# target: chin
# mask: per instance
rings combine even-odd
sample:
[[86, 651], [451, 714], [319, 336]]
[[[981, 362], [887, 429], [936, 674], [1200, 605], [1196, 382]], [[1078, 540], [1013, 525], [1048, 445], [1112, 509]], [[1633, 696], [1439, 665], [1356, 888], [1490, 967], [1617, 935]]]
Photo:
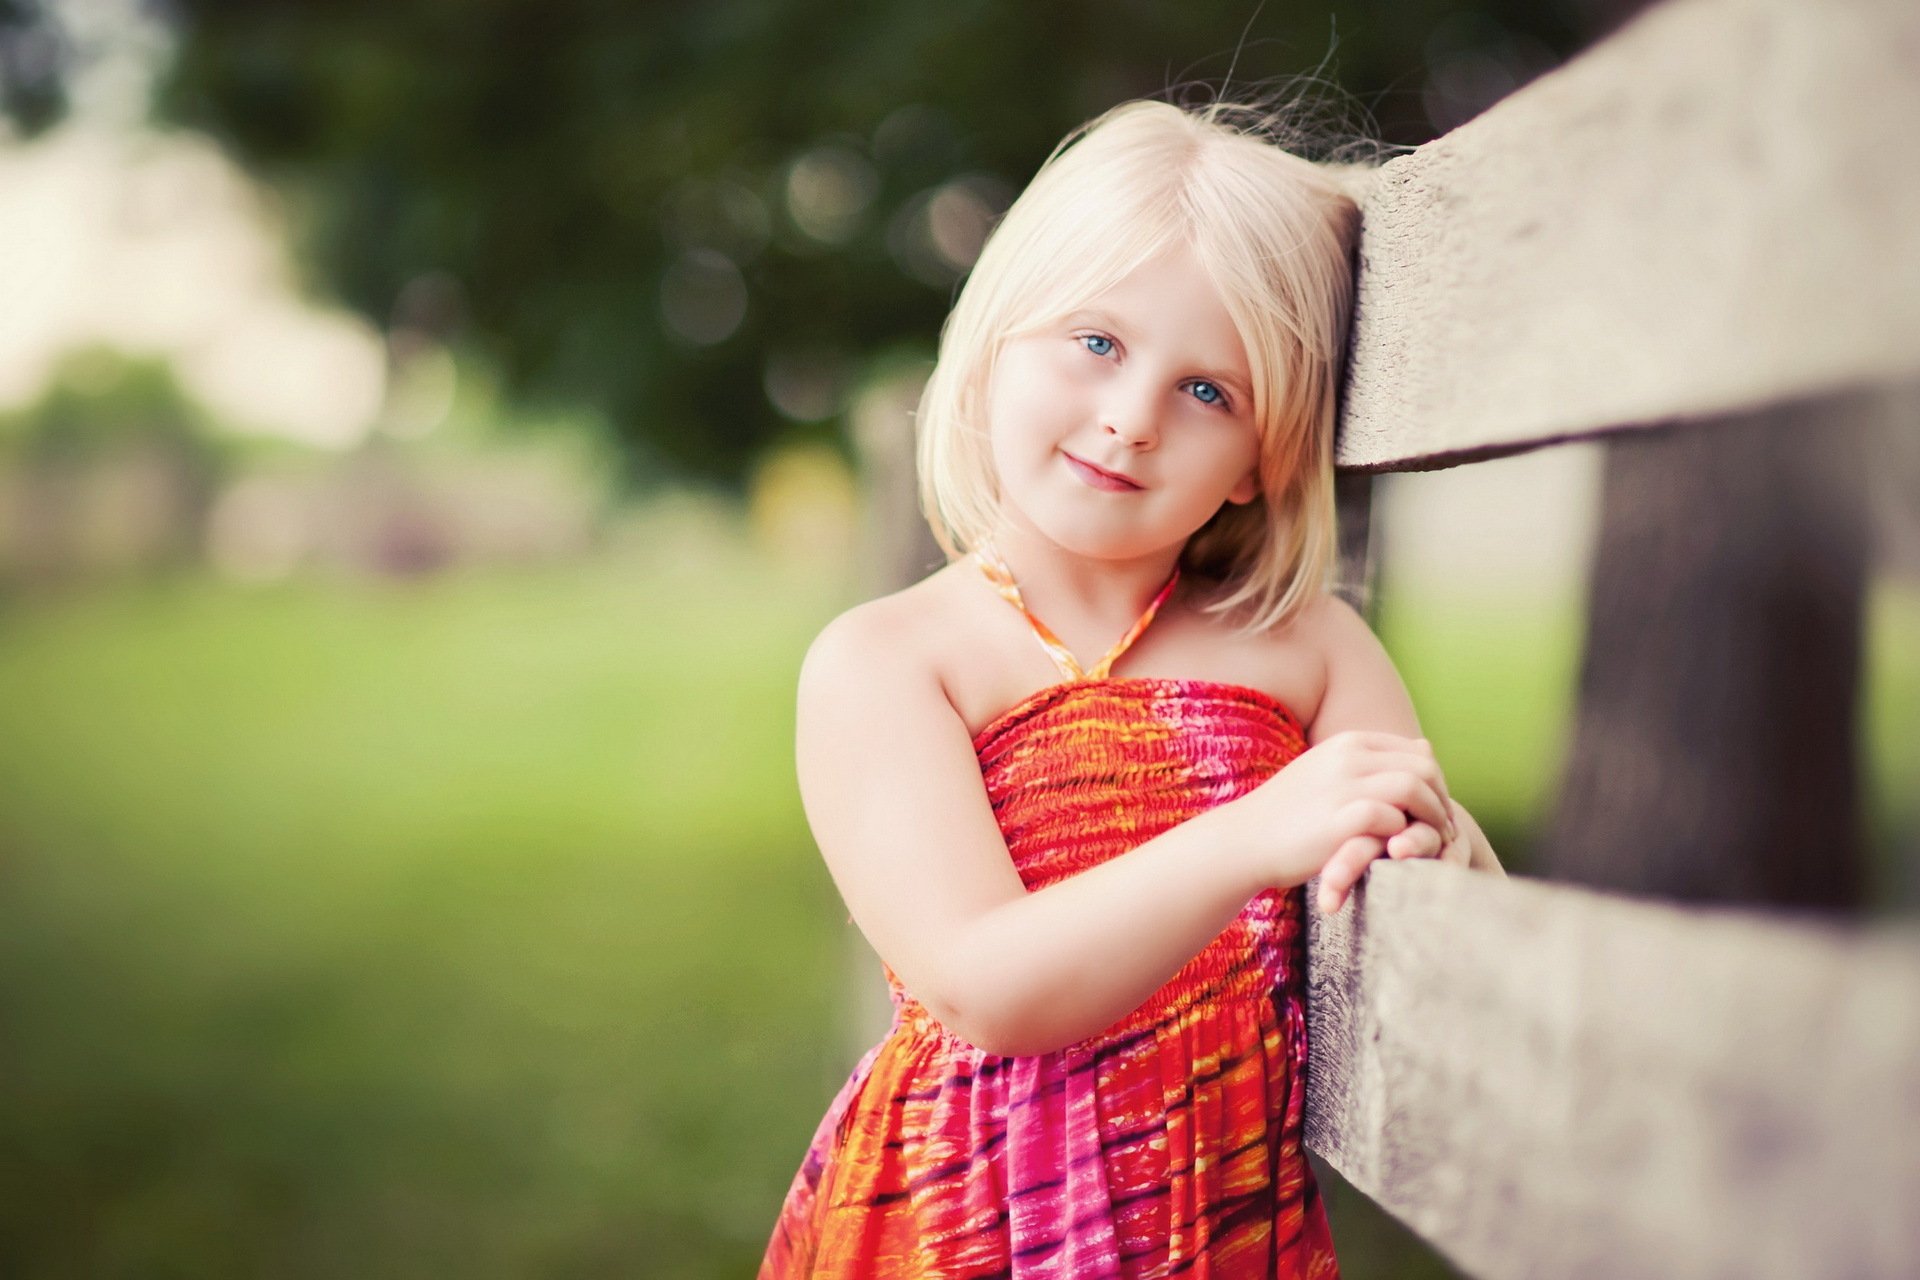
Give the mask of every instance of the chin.
[[1149, 555], [1165, 547], [1173, 539], [1146, 534], [1135, 528], [1096, 529], [1061, 521], [1057, 522], [1035, 522], [1035, 526], [1042, 535], [1064, 551], [1086, 559], [1120, 561], [1134, 559]]

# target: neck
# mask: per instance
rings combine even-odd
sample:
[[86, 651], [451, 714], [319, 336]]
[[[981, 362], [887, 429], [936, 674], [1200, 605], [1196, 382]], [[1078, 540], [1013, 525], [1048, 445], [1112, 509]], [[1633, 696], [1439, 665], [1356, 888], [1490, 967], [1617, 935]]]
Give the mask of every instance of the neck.
[[1087, 557], [1065, 549], [1036, 532], [1003, 524], [992, 536], [991, 544], [1012, 575], [1028, 608], [1038, 616], [1105, 620], [1125, 625], [1141, 614], [1172, 575], [1184, 544], [1174, 544], [1134, 557], [1111, 559]]

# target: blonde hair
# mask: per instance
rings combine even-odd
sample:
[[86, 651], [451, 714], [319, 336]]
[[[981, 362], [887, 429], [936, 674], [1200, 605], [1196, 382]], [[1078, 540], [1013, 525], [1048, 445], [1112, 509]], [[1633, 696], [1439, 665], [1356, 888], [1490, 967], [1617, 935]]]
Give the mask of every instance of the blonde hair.
[[985, 430], [986, 393], [1002, 343], [1080, 307], [1172, 243], [1189, 244], [1219, 291], [1247, 352], [1259, 446], [1259, 497], [1247, 504], [1226, 504], [1189, 538], [1180, 560], [1183, 572], [1222, 580], [1208, 613], [1240, 612], [1247, 633], [1282, 625], [1328, 585], [1338, 557], [1331, 456], [1338, 389], [1344, 362], [1360, 216], [1357, 201], [1370, 166], [1320, 163], [1297, 156], [1273, 141], [1274, 114], [1266, 109], [1218, 102], [1195, 108], [1145, 100], [1123, 103], [1068, 134], [991, 234], [942, 330], [938, 358], [915, 415], [921, 505], [949, 562], [978, 547], [997, 524], [999, 496]]

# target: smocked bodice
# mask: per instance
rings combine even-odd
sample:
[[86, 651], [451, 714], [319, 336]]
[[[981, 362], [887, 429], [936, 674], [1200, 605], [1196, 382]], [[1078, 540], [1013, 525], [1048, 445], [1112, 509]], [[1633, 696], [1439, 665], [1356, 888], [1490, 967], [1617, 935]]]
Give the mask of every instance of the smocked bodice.
[[1038, 889], [1118, 855], [1205, 810], [1245, 793], [1300, 753], [1303, 737], [1290, 711], [1270, 696], [1245, 686], [1194, 680], [1109, 677], [1058, 684], [1036, 692], [987, 726], [973, 741], [984, 783], [1016, 869], [1029, 890]]
[[[1304, 750], [1304, 733], [1292, 711], [1271, 695], [1248, 686], [1204, 680], [1106, 675], [1113, 661], [1142, 630], [1174, 586], [1171, 578], [1141, 620], [1088, 676], [1025, 607], [1003, 566], [988, 558], [982, 563], [1007, 599], [1019, 606], [1068, 679], [1031, 694], [987, 724], [973, 740], [982, 779], [1013, 864], [1029, 892], [1037, 891], [1132, 849], [1184, 821], [1253, 789]], [[1301, 894], [1270, 890], [1257, 895], [1235, 921], [1131, 1016], [1098, 1038], [1126, 1034], [1199, 1001], [1267, 999], [1275, 988], [1296, 980], [1302, 937]], [[916, 1032], [952, 1037], [885, 967], [898, 1024]]]

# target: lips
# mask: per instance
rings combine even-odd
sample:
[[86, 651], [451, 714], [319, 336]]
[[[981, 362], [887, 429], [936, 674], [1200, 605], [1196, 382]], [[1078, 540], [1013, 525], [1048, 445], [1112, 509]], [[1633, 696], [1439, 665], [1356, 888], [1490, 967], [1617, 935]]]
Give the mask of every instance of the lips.
[[1063, 454], [1070, 468], [1084, 481], [1092, 487], [1108, 491], [1136, 491], [1145, 487], [1124, 476], [1108, 471], [1062, 450]]

